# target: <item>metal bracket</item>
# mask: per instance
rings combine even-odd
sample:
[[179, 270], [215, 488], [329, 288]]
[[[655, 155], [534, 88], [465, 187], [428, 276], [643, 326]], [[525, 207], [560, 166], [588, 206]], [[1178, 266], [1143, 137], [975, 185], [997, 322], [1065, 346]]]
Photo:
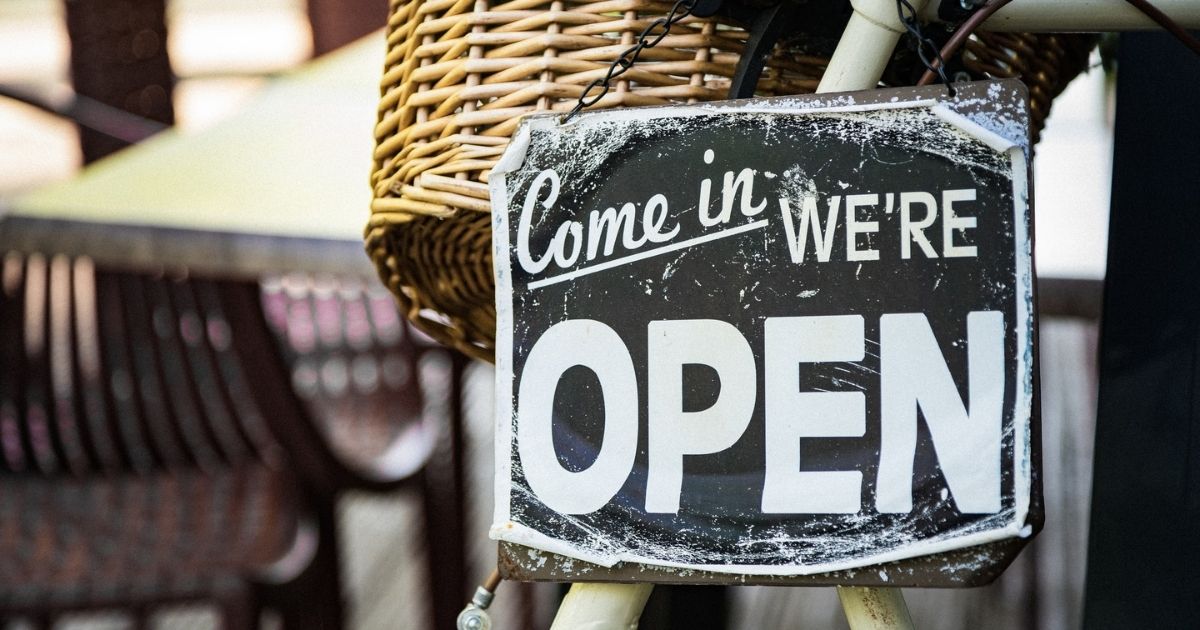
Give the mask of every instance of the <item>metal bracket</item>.
[[799, 13], [799, 5], [789, 2], [781, 2], [770, 6], [761, 8], [740, 7], [742, 15], [734, 17], [741, 17], [749, 26], [749, 37], [733, 77], [728, 94], [729, 99], [750, 98], [754, 96], [755, 89], [767, 59], [785, 28], [793, 24]]

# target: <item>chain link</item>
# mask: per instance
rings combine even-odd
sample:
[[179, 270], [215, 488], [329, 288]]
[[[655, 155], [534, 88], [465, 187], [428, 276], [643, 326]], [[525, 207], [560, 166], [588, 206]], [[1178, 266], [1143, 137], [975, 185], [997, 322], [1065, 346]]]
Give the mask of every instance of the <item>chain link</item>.
[[[672, 26], [692, 14], [698, 0], [677, 0], [667, 16], [656, 19], [639, 34], [637, 43], [624, 51], [609, 67], [605, 77], [590, 82], [580, 96], [575, 106], [563, 119], [563, 123], [568, 122], [582, 110], [599, 102], [610, 90], [612, 81], [626, 72], [637, 62], [643, 50], [658, 45], [669, 33]], [[601, 88], [599, 92], [592, 96], [588, 96], [595, 88]]]
[[897, 0], [897, 10], [899, 17], [915, 44], [916, 52], [925, 68], [932, 72], [937, 74], [940, 80], [946, 87], [951, 97], [955, 96], [955, 90], [946, 73], [946, 65], [940, 51], [940, 47], [930, 38], [923, 33], [917, 18], [917, 11], [908, 0]]
[[[699, 0], [676, 0], [668, 15], [654, 20], [638, 36], [636, 44], [622, 52], [620, 56], [611, 63], [604, 77], [594, 80], [586, 86], [575, 105], [563, 119], [563, 123], [568, 122], [584, 109], [598, 103], [611, 89], [611, 83], [630, 69], [638, 60], [643, 50], [655, 47], [669, 34], [672, 26], [691, 15]], [[897, 10], [899, 18], [916, 44], [916, 51], [923, 65], [932, 72], [936, 73], [953, 97], [954, 89], [945, 71], [945, 64], [937, 44], [922, 32], [917, 16], [917, 12], [909, 0], [897, 0]], [[598, 88], [598, 93], [591, 94]]]

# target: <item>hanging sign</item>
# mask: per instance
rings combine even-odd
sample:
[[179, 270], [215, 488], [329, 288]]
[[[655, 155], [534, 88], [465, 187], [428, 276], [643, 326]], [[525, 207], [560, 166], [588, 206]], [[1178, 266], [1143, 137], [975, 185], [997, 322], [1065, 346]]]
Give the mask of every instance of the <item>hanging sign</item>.
[[1037, 525], [1033, 439], [1033, 299], [1026, 119], [1023, 88], [1010, 82], [975, 84], [951, 99], [943, 87], [585, 113], [564, 125], [558, 116], [527, 117], [491, 178], [497, 296], [497, 511], [493, 537], [604, 567], [625, 563], [750, 575], [805, 575], [860, 567], [1028, 536]]

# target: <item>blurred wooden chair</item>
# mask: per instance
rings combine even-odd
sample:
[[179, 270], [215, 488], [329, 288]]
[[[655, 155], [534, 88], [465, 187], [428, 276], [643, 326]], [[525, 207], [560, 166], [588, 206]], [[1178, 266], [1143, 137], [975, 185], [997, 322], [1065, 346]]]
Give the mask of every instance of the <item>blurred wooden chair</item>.
[[[391, 489], [412, 481], [432, 451], [437, 431], [428, 425], [416, 381], [417, 353], [393, 335], [388, 352], [371, 354], [379, 338], [368, 331], [370, 312], [354, 309], [343, 328], [363, 352], [380, 359], [379, 385], [391, 392], [385, 406], [391, 427], [377, 452], [351, 461], [327, 445], [325, 428], [292, 389], [293, 379], [270, 332], [257, 283], [95, 269], [88, 260], [8, 253], [0, 270], [0, 547], [0, 618], [25, 617], [45, 626], [65, 611], [116, 607], [130, 610], [140, 628], [154, 606], [175, 601], [214, 600], [228, 628], [256, 627], [264, 606], [277, 610], [285, 628], [341, 628], [342, 620], [334, 501], [347, 488]], [[408, 379], [384, 376], [384, 364]], [[368, 308], [368, 301], [344, 300]]]
[[363, 461], [386, 469], [361, 471], [368, 478], [403, 478], [415, 472], [410, 466], [416, 459], [387, 449], [410, 442], [401, 439], [406, 431], [420, 430], [422, 425], [394, 420], [421, 415], [422, 395], [417, 383], [421, 375], [414, 360], [423, 351], [403, 324], [394, 303], [387, 291], [361, 279], [295, 274], [264, 278], [261, 284], [263, 308], [269, 327], [278, 341], [296, 393], [306, 405], [331, 447], [351, 461]]
[[[343, 278], [296, 273], [262, 279], [263, 308], [268, 324], [277, 337], [299, 398], [306, 404], [332, 449], [349, 462], [373, 462], [374, 468], [359, 468], [363, 478], [343, 484], [349, 489], [383, 489], [368, 482], [373, 479], [399, 479], [419, 472], [426, 564], [417, 575], [427, 580], [433, 628], [450, 629], [467, 595], [466, 523], [463, 417], [463, 381], [467, 358], [442, 346], [404, 322], [389, 291], [373, 279]], [[410, 469], [411, 463], [425, 460], [420, 453], [406, 452], [412, 445], [429, 446], [425, 440], [404, 439], [407, 431], [430, 431], [434, 454], [420, 471]], [[437, 430], [399, 420], [417, 415], [421, 405]]]

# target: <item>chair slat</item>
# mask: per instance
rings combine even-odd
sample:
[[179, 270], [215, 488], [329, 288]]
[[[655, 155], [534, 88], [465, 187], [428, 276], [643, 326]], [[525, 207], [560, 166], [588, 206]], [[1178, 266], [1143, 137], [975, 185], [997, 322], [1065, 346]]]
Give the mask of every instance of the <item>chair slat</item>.
[[75, 351], [75, 383], [90, 447], [94, 455], [96, 468], [101, 471], [114, 472], [124, 467], [118, 448], [120, 438], [116, 422], [109, 412], [109, 407], [105, 394], [107, 386], [101, 355], [95, 271], [92, 261], [87, 258], [79, 258], [72, 263], [72, 280]]
[[146, 300], [146, 311], [150, 319], [150, 340], [144, 346], [152, 355], [168, 398], [166, 406], [170, 408], [172, 426], [183, 436], [189, 458], [204, 470], [212, 470], [229, 462], [211, 425], [205, 417], [187, 362], [187, 349], [180, 339], [179, 318], [171, 302], [166, 279], [157, 278], [143, 278], [143, 294]]
[[22, 444], [21, 429], [23, 404], [20, 399], [26, 372], [23, 345], [23, 327], [24, 261], [20, 255], [11, 252], [3, 258], [2, 286], [0, 292], [0, 356], [4, 357], [5, 369], [0, 370], [0, 458], [6, 472], [21, 472], [27, 468], [26, 452]]
[[[133, 363], [139, 401], [157, 453], [166, 467], [176, 467], [190, 463], [209, 469], [215, 468], [218, 459], [205, 438], [198, 430], [194, 419], [187, 416], [187, 400], [177, 401], [165, 382], [161, 360], [164, 354], [156, 337], [153, 315], [145, 293], [145, 280], [140, 276], [123, 273], [119, 279], [120, 291], [126, 319], [124, 329]], [[182, 405], [183, 413], [178, 413]]]
[[213, 282], [199, 279], [189, 283], [194, 303], [205, 324], [207, 349], [216, 368], [214, 375], [222, 393], [232, 406], [233, 418], [238, 424], [241, 431], [254, 446], [258, 457], [264, 461], [271, 462], [279, 457], [280, 446], [256, 402], [251, 390], [252, 386], [233, 347], [232, 325], [224, 311], [217, 288]]
[[29, 458], [45, 474], [57, 473], [64, 468], [63, 455], [53, 436], [50, 368], [48, 355], [49, 331], [49, 264], [44, 255], [35, 254], [27, 257], [24, 302], [24, 349], [26, 361], [25, 367], [23, 435]]
[[169, 290], [168, 298], [175, 315], [177, 323], [176, 329], [190, 375], [189, 382], [211, 432], [230, 463], [245, 461], [254, 453], [253, 441], [237, 423], [232, 403], [219, 382], [219, 373], [216, 368], [205, 328], [205, 323], [188, 282], [172, 282], [164, 288]]
[[49, 270], [48, 315], [50, 324], [48, 330], [48, 352], [52, 404], [50, 409], [53, 420], [51, 425], [64, 454], [66, 467], [75, 475], [82, 475], [94, 468], [95, 463], [86, 446], [88, 442], [82, 426], [81, 402], [77, 395], [75, 361], [75, 339], [73, 326], [72, 267], [70, 259], [62, 254], [51, 258]]
[[[122, 304], [121, 280], [117, 275], [98, 273], [96, 277], [100, 339], [100, 352], [106, 371], [105, 378], [111, 404], [111, 416], [118, 429], [120, 452], [131, 470], [144, 475], [157, 466], [158, 456], [151, 446], [148, 426], [143, 414], [139, 391], [140, 385], [130, 352], [128, 336], [126, 332], [127, 322]], [[177, 447], [171, 452], [178, 453]]]

